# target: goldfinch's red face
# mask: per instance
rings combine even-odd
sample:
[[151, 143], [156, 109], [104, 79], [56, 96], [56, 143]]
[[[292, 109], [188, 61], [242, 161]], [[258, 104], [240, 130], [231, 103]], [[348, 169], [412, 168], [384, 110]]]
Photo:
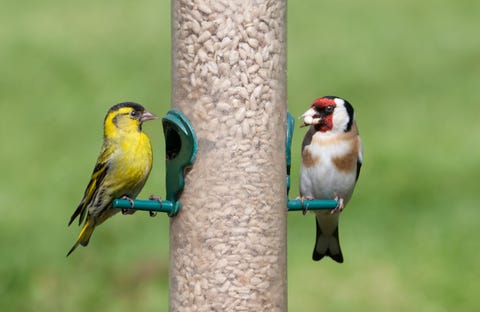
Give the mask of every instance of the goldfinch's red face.
[[353, 109], [351, 105], [341, 98], [330, 96], [315, 99], [312, 104], [310, 109], [308, 110], [300, 117], [304, 119], [304, 125], [313, 125], [317, 131], [324, 132], [346, 132], [350, 130], [353, 119]]

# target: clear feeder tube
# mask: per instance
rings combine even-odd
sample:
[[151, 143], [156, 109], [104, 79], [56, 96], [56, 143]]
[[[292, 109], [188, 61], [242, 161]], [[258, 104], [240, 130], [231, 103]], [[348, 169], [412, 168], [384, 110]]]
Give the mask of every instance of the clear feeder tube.
[[170, 288], [169, 301], [170, 311], [287, 311], [286, 223], [287, 211], [285, 146], [286, 124], [286, 0], [172, 0], [172, 97], [173, 107], [182, 111], [191, 121], [198, 139], [198, 152], [195, 164], [186, 177], [185, 188], [181, 197], [181, 211], [170, 221]]

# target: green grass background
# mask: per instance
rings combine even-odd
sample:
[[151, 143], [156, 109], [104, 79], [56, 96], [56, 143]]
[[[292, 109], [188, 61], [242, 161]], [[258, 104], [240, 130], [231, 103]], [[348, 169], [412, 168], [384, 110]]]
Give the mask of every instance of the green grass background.
[[[480, 2], [467, 0], [385, 1], [328, 1], [288, 1], [288, 100], [290, 113], [298, 117], [317, 96], [333, 94], [347, 98], [355, 106], [365, 151], [364, 165], [354, 197], [342, 215], [340, 231], [345, 263], [340, 266], [329, 259], [317, 263], [311, 260], [315, 227], [312, 215], [288, 214], [288, 301], [290, 311], [480, 311], [479, 190], [480, 170], [480, 38]], [[54, 0], [34, 1], [6, 0], [0, 11], [0, 140], [0, 311], [166, 311], [168, 306], [168, 217], [150, 218], [141, 213], [127, 217], [115, 217], [99, 229], [87, 250], [82, 248], [66, 260], [65, 255], [78, 234], [78, 227], [67, 228], [66, 223], [81, 197], [101, 145], [102, 121], [108, 106], [124, 100], [138, 101], [158, 115], [164, 115], [170, 107], [170, 5], [168, 1], [92, 1], [70, 2]], [[150, 179], [141, 195], [164, 193], [163, 135], [159, 121], [144, 126], [152, 139], [156, 162]], [[298, 194], [299, 145], [305, 129], [297, 129], [294, 136], [291, 198]]]

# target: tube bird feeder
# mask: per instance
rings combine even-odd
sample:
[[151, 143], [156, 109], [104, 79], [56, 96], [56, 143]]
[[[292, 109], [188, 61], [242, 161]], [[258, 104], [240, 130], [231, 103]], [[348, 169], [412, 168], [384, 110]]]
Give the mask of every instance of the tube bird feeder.
[[287, 201], [285, 145], [286, 123], [286, 0], [254, 0], [172, 0], [172, 106], [183, 112], [192, 123], [198, 140], [198, 149], [195, 164], [186, 177], [180, 211], [170, 222], [170, 279], [169, 302], [170, 311], [287, 311], [286, 233]]

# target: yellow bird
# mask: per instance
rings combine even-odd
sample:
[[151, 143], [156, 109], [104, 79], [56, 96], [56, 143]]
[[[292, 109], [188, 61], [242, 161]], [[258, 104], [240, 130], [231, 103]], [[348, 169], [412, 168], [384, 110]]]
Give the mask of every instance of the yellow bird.
[[139, 104], [131, 102], [126, 102], [115, 105], [109, 109], [104, 120], [104, 139], [102, 149], [83, 197], [70, 219], [68, 226], [79, 216], [79, 225], [81, 225], [86, 215], [86, 220], [76, 242], [66, 256], [70, 255], [79, 245], [87, 246], [94, 229], [108, 218], [121, 211], [112, 207], [113, 200], [117, 198], [125, 198], [131, 200], [137, 196], [145, 184], [152, 167], [152, 150], [149, 138], [142, 130], [142, 122], [158, 118]]

